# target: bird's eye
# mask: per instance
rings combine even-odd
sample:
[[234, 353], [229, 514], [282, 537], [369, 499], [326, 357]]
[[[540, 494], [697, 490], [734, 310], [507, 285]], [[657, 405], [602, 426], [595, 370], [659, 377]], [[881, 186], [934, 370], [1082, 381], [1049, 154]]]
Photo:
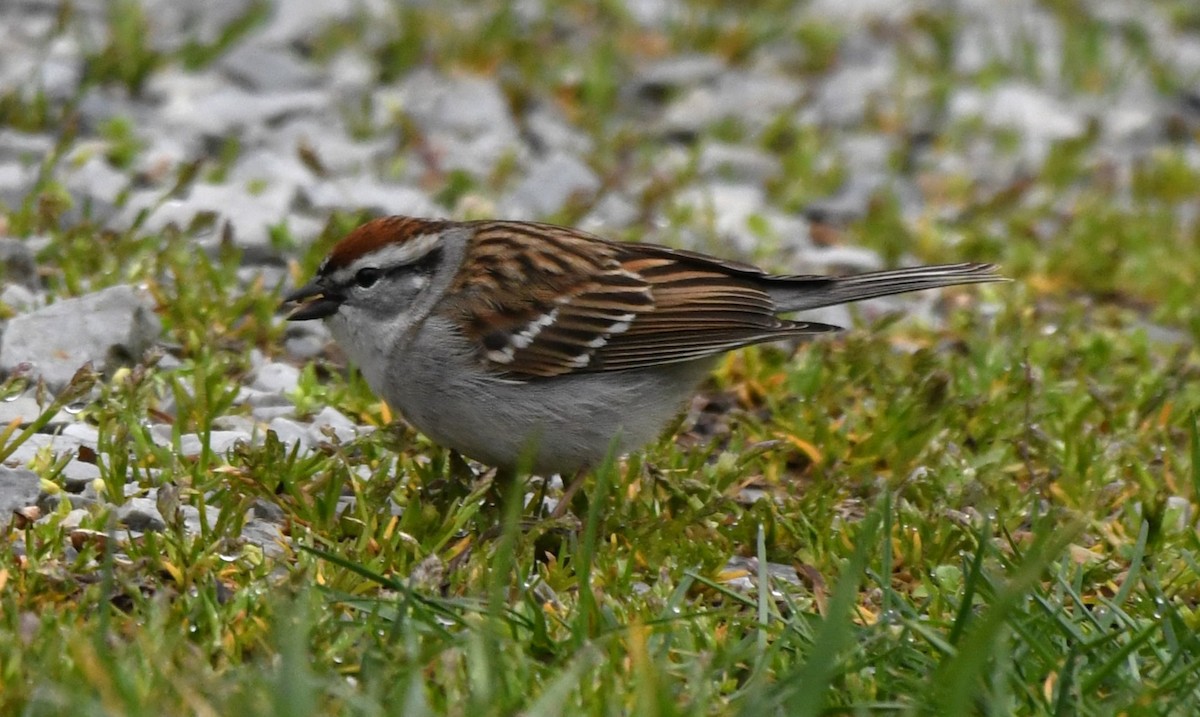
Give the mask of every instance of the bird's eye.
[[381, 276], [381, 272], [378, 268], [367, 267], [359, 270], [355, 275], [355, 282], [358, 287], [363, 288], [369, 288], [375, 284]]

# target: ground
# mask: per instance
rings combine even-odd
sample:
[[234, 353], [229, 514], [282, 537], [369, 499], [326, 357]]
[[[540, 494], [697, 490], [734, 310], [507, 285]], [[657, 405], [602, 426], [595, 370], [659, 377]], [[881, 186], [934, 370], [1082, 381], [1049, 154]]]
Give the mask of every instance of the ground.
[[[0, 714], [378, 715], [1196, 714], [1199, 710], [1200, 308], [1200, 13], [1190, 0], [977, 2], [624, 0], [449, 3], [337, 1], [10, 0], [0, 8], [0, 361], [0, 417]], [[278, 311], [280, 293], [309, 277], [328, 248], [361, 220], [380, 213], [552, 220], [610, 236], [703, 250], [789, 273], [849, 271], [931, 262], [994, 261], [1013, 282], [826, 310], [809, 317], [849, 328], [832, 339], [738, 351], [722, 363], [677, 425], [656, 446], [596, 471], [574, 516], [547, 522], [521, 500], [536, 484], [493, 485], [485, 467], [466, 465], [406, 427], [371, 392], [318, 325], [287, 325]]]

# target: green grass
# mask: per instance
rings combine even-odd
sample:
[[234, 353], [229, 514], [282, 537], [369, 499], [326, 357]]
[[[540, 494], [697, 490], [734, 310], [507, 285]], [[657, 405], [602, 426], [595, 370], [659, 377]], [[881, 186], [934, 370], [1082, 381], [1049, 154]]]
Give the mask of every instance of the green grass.
[[[332, 439], [304, 457], [275, 440], [187, 457], [172, 447], [182, 434], [215, 431], [221, 417], [247, 411], [233, 402], [255, 350], [282, 357], [277, 287], [237, 281], [237, 251], [196, 252], [191, 229], [102, 233], [85, 218], [68, 221], [58, 161], [76, 141], [68, 107], [47, 106], [44, 97], [0, 94], [0, 123], [13, 128], [61, 127], [59, 148], [43, 159], [38, 194], [2, 215], [11, 234], [52, 236], [38, 257], [42, 278], [55, 297], [124, 282], [146, 282], [160, 309], [166, 352], [105, 379], [81, 374], [63, 404], [91, 396], [82, 416], [100, 431], [98, 492], [111, 502], [87, 505], [61, 491], [61, 456], [41, 455], [32, 463], [59, 503], [37, 522], [3, 516], [0, 537], [0, 714], [707, 715], [927, 714], [1192, 715], [1200, 704], [1200, 539], [1200, 373], [1196, 230], [1178, 219], [1200, 186], [1183, 138], [1163, 145], [1135, 166], [1128, 195], [1097, 165], [1095, 134], [1057, 145], [1027, 179], [1006, 187], [976, 186], [968, 177], [924, 176], [928, 212], [909, 222], [886, 191], [834, 240], [867, 244], [893, 260], [997, 260], [1013, 284], [947, 290], [948, 324], [937, 330], [893, 317], [790, 351], [771, 346], [733, 354], [703, 387], [707, 410], [654, 447], [599, 470], [587, 485], [587, 508], [560, 522], [537, 520], [514, 500], [519, 490], [468, 474], [459, 460], [398, 423], [352, 370], [327, 359], [306, 366], [293, 401], [300, 416], [331, 405], [380, 431], [345, 444]], [[690, 218], [658, 232], [650, 220], [691, 176], [655, 172], [660, 140], [620, 117], [620, 81], [638, 60], [687, 49], [718, 53], [736, 65], [796, 37], [810, 46], [791, 69], [814, 77], [835, 66], [842, 27], [772, 23], [787, 3], [756, 4], [731, 24], [719, 2], [688, 2], [688, 14], [660, 36], [637, 25], [616, 6], [554, 2], [581, 31], [568, 47], [548, 20], [525, 29], [511, 10], [448, 16], [406, 5], [367, 48], [386, 81], [433, 57], [444, 68], [498, 74], [515, 102], [548, 96], [596, 142], [591, 162], [613, 183], [652, 176], [635, 197], [645, 218], [627, 236], [670, 239]], [[786, 171], [766, 189], [775, 206], [791, 211], [834, 190], [846, 175], [827, 128], [799, 125], [785, 115], [748, 142], [778, 155]], [[188, 46], [173, 56], [148, 49], [136, 3], [114, 4], [108, 34], [86, 80], [136, 88], [165, 63], [202, 66], [262, 19], [256, 4], [211, 47]], [[958, 20], [926, 14], [896, 26], [905, 73], [927, 82], [935, 106], [954, 85], [1028, 76], [1026, 66], [988, 68], [984, 77], [956, 77], [947, 50]], [[1108, 90], [1108, 47], [1121, 39], [1092, 20], [1063, 48], [1069, 86], [1088, 93]], [[115, 520], [128, 485], [155, 490], [166, 530], [131, 537]], [[267, 505], [283, 512], [288, 547], [265, 551], [240, 539], [249, 515]], [[498, 172], [492, 183], [450, 175], [430, 190], [449, 203], [502, 194], [512, 172]], [[214, 159], [185, 166], [163, 196], [221, 175], [240, 148], [230, 137]], [[938, 152], [991, 141], [1002, 153], [1015, 139], [967, 122], [936, 138]], [[336, 214], [291, 269], [307, 277], [327, 247], [362, 217]], [[102, 129], [110, 162], [126, 165], [142, 150], [135, 129], [117, 118]], [[360, 36], [354, 22], [313, 38], [309, 51], [321, 62]], [[868, 116], [869, 131], [903, 131], [907, 117]], [[0, 457], [26, 439], [25, 427], [0, 429]], [[1196, 23], [1187, 3], [1160, 3], [1184, 29]], [[760, 560], [756, 569], [728, 569], [733, 556]], [[171, 445], [153, 441], [153, 425], [167, 424]], [[1052, 2], [1054, 14], [1082, 13], [1076, 3]], [[185, 513], [196, 511], [200, 532], [184, 530]], [[766, 570], [794, 568], [797, 581]], [[748, 504], [747, 487], [766, 497]]]

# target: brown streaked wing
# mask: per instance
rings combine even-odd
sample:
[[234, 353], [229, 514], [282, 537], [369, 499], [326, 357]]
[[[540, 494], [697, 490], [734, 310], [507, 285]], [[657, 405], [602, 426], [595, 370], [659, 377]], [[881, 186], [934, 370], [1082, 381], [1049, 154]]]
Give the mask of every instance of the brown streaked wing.
[[650, 284], [655, 303], [655, 311], [639, 317], [628, 331], [613, 337], [601, 351], [598, 361], [600, 368], [614, 370], [693, 360], [755, 343], [791, 336], [839, 330], [835, 326], [782, 319], [775, 315], [776, 306], [758, 283], [763, 274], [757, 267], [724, 261], [689, 252], [678, 252], [658, 246], [626, 245], [623, 266], [639, 275]]
[[579, 231], [549, 225], [507, 222], [479, 222], [471, 264], [460, 273], [450, 294], [461, 297], [450, 309], [466, 334], [479, 344], [481, 358], [497, 371], [516, 378], [547, 377], [569, 373], [628, 369], [694, 360], [757, 342], [788, 336], [837, 330], [829, 325], [787, 321], [774, 316], [775, 305], [756, 282], [764, 275], [756, 268], [656, 246], [610, 242]]
[[475, 222], [477, 235], [470, 259], [456, 279], [449, 294], [459, 297], [449, 309], [469, 338], [479, 343], [481, 358], [495, 370], [516, 377], [548, 377], [586, 369], [592, 364], [597, 350], [612, 335], [624, 330], [653, 304], [647, 283], [621, 267], [617, 254], [618, 246], [587, 234], [550, 225], [510, 222]]

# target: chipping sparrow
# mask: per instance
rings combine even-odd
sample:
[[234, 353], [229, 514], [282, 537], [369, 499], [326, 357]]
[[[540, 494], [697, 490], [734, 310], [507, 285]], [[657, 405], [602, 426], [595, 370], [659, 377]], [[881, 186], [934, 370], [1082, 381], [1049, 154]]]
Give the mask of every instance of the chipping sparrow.
[[655, 439], [724, 352], [755, 343], [837, 330], [836, 326], [778, 318], [781, 314], [910, 291], [1002, 280], [992, 265], [967, 263], [873, 272], [843, 277], [770, 275], [753, 266], [654, 245], [612, 242], [575, 229], [512, 220], [459, 222], [396, 216], [371, 220], [336, 244], [312, 281], [284, 299], [294, 305], [288, 320], [326, 319], [333, 336], [361, 370], [371, 388], [431, 440], [503, 470], [523, 465], [542, 475], [576, 472], [599, 463], [614, 446], [622, 454]]

